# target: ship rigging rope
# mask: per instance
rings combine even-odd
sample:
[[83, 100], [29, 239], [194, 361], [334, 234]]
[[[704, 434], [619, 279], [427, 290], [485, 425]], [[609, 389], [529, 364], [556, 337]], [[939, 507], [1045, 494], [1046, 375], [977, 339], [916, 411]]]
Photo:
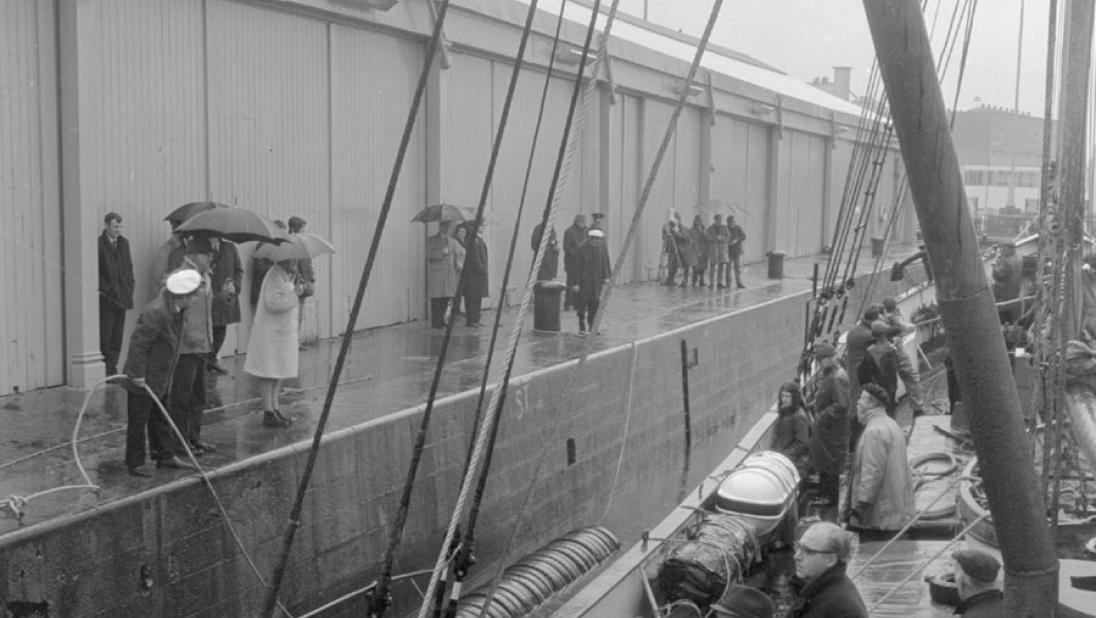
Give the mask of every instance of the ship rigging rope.
[[[513, 367], [515, 355], [510, 355], [507, 360], [505, 376], [501, 382], [503, 391], [493, 412], [484, 406], [495, 349], [501, 327], [502, 311], [496, 311], [475, 410], [475, 416], [465, 462], [463, 475], [468, 475], [472, 464], [475, 441], [481, 423], [486, 417], [491, 419], [490, 435], [478, 477], [475, 493], [466, 519], [463, 539], [452, 554], [449, 564], [455, 568], [455, 576], [451, 595], [451, 611], [455, 610], [455, 604], [459, 599], [460, 588], [470, 566], [480, 506], [485, 492], [506, 393]], [[509, 286], [537, 150], [539, 144], [548, 95], [552, 81], [562, 28], [565, 18], [566, 0], [560, 6], [543, 84], [519, 201], [512, 232], [505, 270], [498, 297], [502, 298]], [[435, 598], [434, 616], [441, 614], [445, 597], [446, 578], [439, 579], [439, 584]], [[533, 1], [529, 10], [529, 20], [533, 16], [537, 3]], [[511, 84], [515, 84], [520, 66], [516, 66]], [[542, 236], [552, 233], [542, 228]], [[520, 328], [523, 322], [519, 320], [516, 325]]]
[[[280, 557], [266, 590], [261, 616], [268, 618], [273, 614], [279, 588], [285, 573], [309, 484], [339, 381], [348, 353], [366, 290], [393, 202], [400, 175], [431, 69], [437, 53], [442, 30], [451, 0], [441, 0], [426, 51], [426, 56], [418, 80], [395, 159], [365, 263], [326, 394], [293, 507], [290, 514], [283, 540]], [[390, 546], [385, 558], [385, 571], [377, 588], [384, 592], [391, 577], [391, 566], [394, 561], [394, 549]], [[406, 508], [402, 503], [393, 534], [396, 538], [406, 518]]]
[[[580, 61], [551, 185], [552, 194], [546, 204], [540, 243], [528, 276], [528, 281], [508, 343], [505, 372], [510, 371], [521, 333], [521, 327], [532, 303], [532, 292], [540, 266], [543, 261], [553, 222], [553, 216], [561, 198], [561, 174], [565, 165], [569, 168], [581, 129], [571, 132], [583, 84], [583, 79], [599, 12], [601, 0], [595, 0], [585, 38]], [[475, 440], [470, 465], [465, 473], [447, 530], [424, 597], [426, 601], [420, 606], [419, 617], [424, 618], [430, 609], [430, 600], [435, 597], [436, 589], [445, 565], [446, 555], [455, 538], [456, 528], [462, 517], [471, 486], [485, 455], [486, 444], [491, 428], [497, 421], [492, 420], [501, 409], [500, 399], [505, 389], [509, 373], [504, 373], [493, 392]], [[475, 228], [482, 220], [491, 172], [489, 168], [488, 177], [477, 213]], [[610, 21], [602, 38], [594, 70], [606, 53], [607, 33], [611, 25]], [[501, 123], [492, 158], [492, 166], [496, 157], [504, 127]], [[596, 72], [592, 72], [593, 78], [587, 82], [587, 94], [597, 87]], [[510, 87], [512, 95], [520, 66], [515, 68]], [[523, 35], [523, 46], [531, 26], [531, 18]], [[490, 605], [494, 591], [494, 587], [485, 602], [485, 607]], [[530, 10], [531, 17], [537, 3], [533, 1]], [[476, 233], [474, 228], [468, 237], [470, 242]], [[612, 18], [619, 2], [614, 0]], [[447, 330], [447, 337], [452, 328], [451, 322]], [[583, 113], [588, 98], [584, 97]]]
[[[601, 307], [596, 318], [590, 326], [590, 338], [585, 340], [581, 355], [571, 372], [569, 381], [573, 381], [581, 372], [593, 349], [591, 343], [606, 312], [615, 281], [623, 265], [649, 199], [654, 182], [688, 96], [688, 87], [681, 89], [658, 151], [648, 175], [626, 236], [601, 298]], [[552, 440], [544, 440], [544, 445], [537, 459], [531, 482], [519, 508], [504, 549], [502, 563], [506, 562], [532, 498]], [[707, 25], [699, 43], [684, 83], [688, 85], [694, 80], [724, 0], [715, 0]], [[553, 216], [561, 196], [561, 188], [553, 179], [553, 199], [546, 207], [542, 222], [546, 231], [550, 228]], [[598, 52], [599, 60], [606, 52], [609, 27], [615, 15], [620, 0], [613, 0]], [[483, 607], [489, 607], [497, 590], [502, 573], [501, 567], [493, 579]], [[535, 271], [543, 257], [547, 242], [547, 232], [542, 237], [533, 269]], [[551, 424], [550, 435], [557, 435], [564, 414], [557, 413]], [[591, 12], [591, 33], [600, 9], [600, 0], [596, 0]], [[532, 280], [527, 288], [522, 307], [526, 307], [531, 298]], [[586, 90], [588, 97], [597, 85], [592, 79]], [[563, 389], [566, 398], [572, 389]], [[566, 405], [561, 405], [558, 410], [568, 409]]]

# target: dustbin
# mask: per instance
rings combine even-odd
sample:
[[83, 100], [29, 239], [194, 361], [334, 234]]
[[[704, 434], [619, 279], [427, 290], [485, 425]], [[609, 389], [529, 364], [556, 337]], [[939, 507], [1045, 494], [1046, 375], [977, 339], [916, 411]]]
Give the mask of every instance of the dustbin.
[[872, 248], [871, 255], [874, 258], [878, 258], [883, 255], [884, 245], [884, 239], [880, 237], [871, 237], [871, 244]]
[[565, 288], [564, 284], [557, 280], [542, 280], [534, 283], [534, 329], [540, 331], [557, 332], [561, 330], [560, 314], [561, 302], [561, 295]]
[[783, 265], [786, 252], [773, 250], [767, 253], [768, 261], [768, 278], [773, 279], [783, 279]]

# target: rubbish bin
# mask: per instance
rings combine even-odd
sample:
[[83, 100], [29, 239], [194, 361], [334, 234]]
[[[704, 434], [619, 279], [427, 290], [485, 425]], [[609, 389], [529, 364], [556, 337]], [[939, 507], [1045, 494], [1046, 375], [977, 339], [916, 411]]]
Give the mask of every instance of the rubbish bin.
[[877, 258], [882, 257], [884, 248], [884, 239], [880, 237], [871, 237], [871, 244], [872, 248], [871, 255], [873, 258]]
[[564, 284], [557, 280], [542, 280], [534, 283], [534, 329], [538, 331], [557, 332], [561, 330], [560, 314], [561, 302], [561, 295], [565, 288]]
[[783, 265], [786, 252], [773, 250], [767, 253], [768, 261], [768, 278], [773, 279], [783, 279]]

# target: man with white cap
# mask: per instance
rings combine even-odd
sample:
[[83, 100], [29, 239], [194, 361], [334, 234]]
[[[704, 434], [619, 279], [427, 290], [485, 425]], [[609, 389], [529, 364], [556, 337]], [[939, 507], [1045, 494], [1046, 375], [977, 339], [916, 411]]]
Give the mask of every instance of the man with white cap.
[[574, 287], [575, 304], [578, 315], [580, 332], [585, 332], [588, 325], [592, 329], [599, 306], [601, 291], [611, 275], [611, 268], [606, 249], [603, 230], [592, 228], [587, 231], [587, 238], [579, 247], [577, 283]]
[[195, 468], [192, 464], [179, 458], [185, 451], [146, 389], [146, 385], [161, 402], [167, 401], [178, 354], [183, 325], [183, 313], [202, 281], [201, 275], [193, 269], [181, 269], [167, 276], [163, 290], [141, 313], [131, 337], [124, 372], [128, 376], [127, 429], [125, 464], [131, 475], [151, 476], [153, 472], [145, 466], [147, 429], [149, 450], [158, 467], [183, 468]]
[[955, 564], [955, 579], [961, 602], [954, 614], [966, 617], [996, 617], [1005, 615], [1002, 592], [996, 586], [1000, 565], [997, 559], [985, 551], [974, 549], [962, 549], [951, 554]]

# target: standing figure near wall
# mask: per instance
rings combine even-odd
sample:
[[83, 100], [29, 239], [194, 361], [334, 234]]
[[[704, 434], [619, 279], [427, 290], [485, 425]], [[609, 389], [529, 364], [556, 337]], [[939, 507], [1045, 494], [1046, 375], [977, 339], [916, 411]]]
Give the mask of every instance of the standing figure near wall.
[[691, 275], [691, 282], [693, 286], [706, 286], [705, 276], [709, 260], [708, 244], [706, 234], [706, 228], [700, 215], [696, 215], [689, 231], [696, 256], [696, 263]]
[[[252, 273], [250, 289], [250, 304], [253, 309], [257, 309], [257, 304], [260, 298], [261, 289], [267, 273], [273, 265], [273, 262], [265, 258], [257, 257], [252, 259]], [[274, 223], [277, 228], [284, 231], [288, 231], [286, 224], [281, 220], [274, 220]], [[264, 244], [260, 243], [256, 246], [256, 250]]]
[[303, 288], [297, 277], [295, 260], [290, 259], [274, 263], [264, 278], [249, 341], [244, 370], [259, 379], [259, 391], [264, 413], [263, 424], [270, 427], [283, 428], [291, 424], [292, 420], [282, 414], [279, 407], [279, 394], [283, 379], [297, 378], [299, 366], [299, 342], [298, 325], [299, 298]]
[[427, 260], [427, 291], [430, 302], [430, 316], [432, 328], [445, 328], [445, 316], [450, 301], [457, 293], [460, 274], [455, 257], [459, 251], [462, 255], [464, 251], [457, 241], [449, 235], [450, 222], [439, 222], [438, 233], [427, 238], [425, 247]]
[[[315, 277], [312, 260], [308, 258], [297, 259], [297, 273], [303, 290], [299, 298], [299, 310], [298, 314], [299, 330], [303, 330], [303, 321], [307, 299], [315, 294]], [[307, 223], [303, 218], [296, 216], [291, 216], [288, 221], [289, 234], [295, 234], [303, 232]], [[303, 339], [300, 346], [304, 346]]]
[[729, 261], [729, 253], [728, 246], [730, 235], [728, 228], [723, 224], [721, 215], [717, 214], [713, 218], [713, 224], [707, 229], [708, 251], [712, 270], [711, 274], [718, 288], [726, 287], [725, 281], [727, 265]]
[[171, 381], [170, 398], [172, 415], [176, 420], [180, 430], [195, 454], [199, 455], [217, 450], [213, 445], [201, 441], [201, 423], [206, 405], [205, 372], [207, 359], [212, 349], [212, 281], [211, 277], [213, 248], [207, 238], [192, 238], [187, 240], [185, 254], [182, 258], [180, 267], [197, 271], [201, 276], [201, 282], [197, 290], [193, 293], [184, 316], [178, 351], [178, 357]]
[[[743, 229], [736, 223], [733, 215], [728, 215], [727, 220], [727, 226], [729, 238], [728, 243], [728, 250], [729, 260], [733, 270], [736, 287], [740, 289], [745, 288], [741, 278], [741, 259], [743, 251], [743, 244], [746, 239], [746, 235]], [[728, 272], [726, 284], [730, 287], [730, 272]]]
[[605, 244], [603, 231], [591, 228], [587, 233], [587, 240], [579, 247], [579, 270], [574, 291], [580, 332], [585, 332], [588, 326], [592, 329], [600, 303], [600, 297], [603, 287], [611, 276], [611, 268]]
[[466, 313], [466, 325], [472, 327], [483, 326], [480, 321], [481, 315], [482, 299], [489, 296], [488, 259], [487, 247], [483, 239], [483, 229], [481, 225], [477, 230], [466, 250], [464, 260], [464, 297]]
[[242, 286], [243, 268], [235, 244], [229, 241], [211, 237], [210, 242], [213, 250], [212, 283], [213, 300], [212, 309], [212, 348], [207, 361], [207, 369], [224, 374], [228, 372], [217, 361], [227, 333], [227, 326], [238, 323], [241, 319], [241, 312], [239, 302], [239, 292]]
[[573, 288], [577, 285], [578, 275], [578, 255], [580, 245], [585, 241], [587, 229], [587, 221], [585, 215], [580, 214], [575, 216], [573, 223], [565, 230], [563, 243], [564, 257], [564, 267], [567, 280], [564, 301], [564, 311], [569, 310], [575, 306]]
[[[558, 261], [559, 249], [555, 229], [554, 227], [549, 230], [548, 245], [547, 243], [545, 254], [538, 272], [537, 279], [541, 281], [555, 280], [558, 273]], [[537, 251], [541, 242], [543, 233], [543, 225], [539, 222], [534, 228], [531, 240], [531, 247], [535, 257]]]
[[149, 453], [158, 467], [181, 468], [194, 468], [191, 464], [179, 458], [185, 451], [146, 389], [146, 385], [170, 412], [170, 386], [177, 362], [184, 315], [192, 296], [201, 285], [201, 275], [194, 270], [180, 270], [168, 276], [156, 299], [143, 309], [131, 336], [124, 371], [128, 379], [123, 384], [127, 391], [127, 427], [125, 453], [125, 464], [130, 474], [138, 476], [152, 476], [153, 472], [145, 466], [146, 457]]
[[119, 213], [111, 212], [104, 217], [104, 229], [98, 240], [99, 316], [100, 349], [106, 365], [106, 375], [116, 375], [125, 324], [125, 313], [133, 307], [133, 293], [135, 282], [128, 239], [121, 235], [122, 217]]

